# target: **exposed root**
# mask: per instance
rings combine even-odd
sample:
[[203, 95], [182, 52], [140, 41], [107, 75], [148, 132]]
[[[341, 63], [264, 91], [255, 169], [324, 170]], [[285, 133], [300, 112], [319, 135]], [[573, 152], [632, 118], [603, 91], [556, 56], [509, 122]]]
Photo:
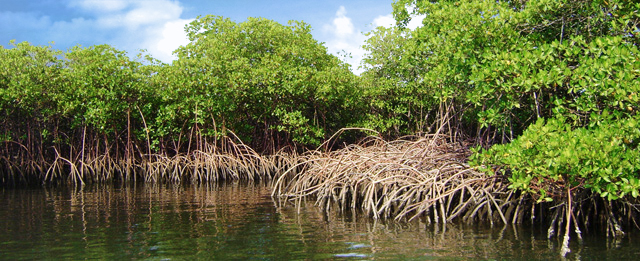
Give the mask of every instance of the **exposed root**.
[[[36, 179], [43, 184], [66, 183], [82, 187], [85, 183], [103, 183], [116, 181], [125, 182], [135, 182], [139, 180], [149, 183], [179, 183], [183, 182], [198, 183], [206, 183], [227, 180], [242, 180], [246, 181], [271, 180], [284, 169], [287, 169], [296, 164], [298, 157], [294, 154], [289, 154], [282, 152], [266, 156], [261, 155], [242, 143], [238, 144], [228, 139], [220, 147], [206, 146], [201, 150], [196, 150], [187, 155], [179, 154], [170, 157], [166, 155], [156, 154], [148, 155], [138, 158], [115, 159], [106, 154], [97, 156], [87, 155], [83, 153], [62, 157], [54, 147], [56, 159], [49, 163], [45, 162], [39, 163], [27, 161], [32, 164], [25, 164], [0, 157], [0, 184], [19, 183], [27, 183]], [[43, 177], [33, 177], [43, 172]]]
[[296, 167], [297, 172], [286, 171], [275, 184], [272, 196], [296, 200], [311, 196], [316, 197], [316, 204], [328, 210], [335, 202], [341, 209], [360, 208], [373, 218], [392, 218], [398, 220], [410, 220], [424, 216], [429, 222], [444, 223], [460, 218], [469, 223], [479, 220], [500, 221], [505, 224], [510, 220], [520, 220], [516, 217], [523, 212], [524, 208], [514, 210], [522, 196], [516, 196], [507, 189], [508, 183], [501, 177], [489, 177], [469, 167], [465, 162], [470, 152], [464, 147], [458, 144], [447, 143], [444, 138], [433, 136], [425, 137], [407, 137], [401, 140], [386, 142], [376, 137], [371, 137], [360, 145], [351, 145], [339, 151], [321, 153], [317, 151], [303, 156], [305, 160]]

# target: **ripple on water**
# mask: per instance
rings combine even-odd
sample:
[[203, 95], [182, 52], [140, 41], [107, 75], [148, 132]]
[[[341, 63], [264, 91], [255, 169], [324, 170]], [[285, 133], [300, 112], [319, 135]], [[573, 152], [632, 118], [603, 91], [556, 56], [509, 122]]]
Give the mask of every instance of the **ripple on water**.
[[334, 257], [343, 258], [366, 258], [370, 256], [366, 254], [356, 253], [342, 253], [340, 254], [335, 254]]
[[355, 249], [368, 248], [372, 247], [370, 245], [359, 243], [348, 242], [347, 244], [351, 245], [347, 248], [350, 249]]

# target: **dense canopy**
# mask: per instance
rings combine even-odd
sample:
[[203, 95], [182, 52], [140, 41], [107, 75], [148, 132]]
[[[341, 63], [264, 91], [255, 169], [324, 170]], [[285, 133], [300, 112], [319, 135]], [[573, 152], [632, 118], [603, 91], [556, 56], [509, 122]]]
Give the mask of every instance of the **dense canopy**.
[[[15, 181], [52, 179], [51, 170], [59, 160], [84, 163], [99, 157], [134, 163], [156, 156], [190, 155], [229, 137], [244, 142], [257, 151], [269, 154], [284, 148], [301, 151], [314, 148], [344, 127], [367, 127], [387, 138], [424, 133], [448, 134], [452, 141], [481, 146], [471, 161], [491, 173], [507, 175], [514, 189], [526, 191], [545, 201], [563, 197], [561, 192], [571, 188], [587, 188], [609, 199], [638, 195], [640, 163], [638, 116], [640, 97], [639, 3], [618, 0], [442, 1], [397, 0], [393, 4], [397, 26], [372, 30], [364, 48], [368, 51], [362, 76], [355, 76], [344, 62], [327, 52], [326, 47], [312, 38], [308, 24], [292, 21], [287, 26], [264, 18], [251, 18], [239, 23], [217, 16], [200, 17], [185, 28], [191, 43], [176, 50], [178, 60], [165, 65], [150, 57], [132, 57], [108, 45], [72, 48], [64, 52], [53, 48], [13, 42], [0, 49], [0, 137], [3, 145], [0, 158], [3, 185]], [[413, 30], [404, 27], [415, 14], [425, 16], [421, 26]], [[355, 141], [359, 134], [350, 133], [340, 136], [345, 143]], [[55, 173], [75, 172], [71, 164]]]

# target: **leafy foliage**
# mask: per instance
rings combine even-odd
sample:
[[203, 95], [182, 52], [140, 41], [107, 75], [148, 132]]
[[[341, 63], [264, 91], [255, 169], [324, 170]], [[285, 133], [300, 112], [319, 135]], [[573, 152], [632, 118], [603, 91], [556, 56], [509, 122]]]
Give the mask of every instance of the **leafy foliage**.
[[[193, 21], [186, 29], [192, 43], [176, 51], [179, 58], [173, 65], [160, 72], [159, 79], [165, 78], [162, 89], [166, 94], [161, 94], [165, 103], [169, 104], [161, 114], [159, 121], [169, 121], [210, 130], [205, 135], [224, 135], [224, 129], [231, 129], [243, 138], [260, 147], [270, 147], [269, 142], [285, 142], [290, 139], [300, 144], [316, 145], [328, 135], [357, 118], [346, 111], [356, 112], [358, 104], [355, 76], [349, 71], [348, 67], [334, 56], [328, 54], [325, 47], [312, 38], [309, 25], [299, 22], [291, 22], [286, 26], [261, 18], [249, 18], [246, 22], [236, 23], [222, 17], [206, 16]], [[173, 126], [174, 131], [181, 127]]]
[[119, 51], [109, 45], [99, 45], [87, 48], [75, 47], [65, 54], [66, 61], [65, 66], [64, 96], [61, 97], [61, 110], [67, 113], [78, 121], [72, 128], [80, 126], [85, 123], [97, 130], [105, 131], [116, 131], [126, 129], [132, 115], [137, 121], [142, 121], [135, 107], [152, 102], [153, 97], [148, 80], [153, 72], [147, 71], [141, 62], [130, 60], [123, 51]]
[[617, 119], [611, 115], [605, 125], [597, 125], [590, 128], [580, 128], [574, 129], [561, 118], [541, 119], [527, 129], [522, 136], [508, 144], [494, 146], [486, 152], [474, 154], [472, 159], [476, 165], [493, 165], [496, 169], [484, 171], [495, 173], [509, 174], [510, 188], [523, 190], [539, 197], [539, 201], [550, 201], [554, 198], [561, 198], [568, 189], [583, 188], [589, 189], [610, 200], [614, 200], [629, 195], [637, 197], [640, 190], [640, 180], [638, 176], [640, 169], [640, 130], [637, 118]]
[[228, 135], [238, 136], [259, 151], [272, 152], [286, 146], [315, 146], [339, 129], [358, 122], [364, 111], [357, 78], [337, 57], [328, 54], [325, 47], [311, 37], [309, 25], [299, 22], [291, 22], [286, 26], [267, 19], [251, 18], [239, 24], [221, 17], [207, 16], [193, 21], [186, 29], [192, 43], [177, 50], [178, 59], [171, 64], [163, 64], [149, 56], [129, 58], [126, 53], [108, 45], [86, 47], [76, 46], [65, 52], [55, 50], [50, 46], [33, 46], [26, 42], [21, 43], [9, 42], [9, 48], [0, 47], [0, 141], [5, 147], [0, 153], [0, 182], [18, 176], [11, 174], [28, 168], [35, 176], [49, 176], [45, 168], [57, 162], [66, 162], [75, 179], [82, 178], [84, 171], [97, 171], [84, 165], [99, 158], [101, 162], [127, 162], [120, 175], [129, 177], [132, 162], [148, 159], [153, 155], [190, 153], [207, 148]]
[[[75, 159], [103, 155], [128, 160], [144, 158], [144, 154], [189, 153], [228, 135], [236, 135], [258, 150], [271, 152], [286, 146], [315, 146], [342, 127], [361, 126], [372, 128], [392, 137], [405, 134], [441, 131], [475, 138], [483, 146], [507, 142], [476, 153], [474, 163], [488, 167], [487, 172], [509, 174], [513, 189], [522, 189], [548, 201], [567, 188], [587, 188], [609, 199], [638, 194], [638, 115], [640, 96], [639, 3], [619, 0], [440, 1], [399, 0], [393, 3], [397, 27], [374, 29], [364, 48], [370, 52], [364, 61], [366, 70], [361, 77], [353, 75], [348, 67], [312, 37], [310, 25], [293, 21], [286, 26], [264, 18], [252, 18], [240, 23], [218, 16], [202, 16], [185, 27], [191, 43], [176, 50], [177, 60], [170, 64], [162, 64], [150, 57], [132, 59], [124, 52], [107, 45], [72, 48], [65, 53], [49, 47], [10, 42], [11, 48], [0, 48], [0, 139], [6, 145], [0, 159], [27, 158], [42, 162], [61, 154]], [[422, 26], [412, 30], [405, 28], [412, 15], [425, 15]]]
[[[638, 109], [636, 100], [638, 71], [639, 4], [626, 1], [429, 1], [402, 0], [394, 2], [394, 15], [400, 27], [391, 29], [379, 28], [368, 41], [366, 48], [372, 52], [365, 61], [369, 70], [365, 75], [373, 85], [392, 95], [373, 95], [373, 107], [378, 111], [396, 111], [410, 116], [408, 121], [420, 121], [426, 118], [425, 111], [438, 113], [441, 107], [452, 108], [448, 116], [430, 117], [432, 122], [443, 118], [451, 124], [467, 129], [467, 133], [482, 138], [488, 143], [507, 141], [520, 133], [538, 118], [552, 116], [559, 112], [575, 121], [576, 126], [588, 125], [589, 113], [623, 108], [630, 112]], [[402, 27], [411, 19], [411, 15], [426, 15], [422, 26], [410, 31]], [[414, 133], [431, 122], [403, 126], [406, 121], [386, 123]], [[624, 89], [623, 95], [613, 89]]]
[[0, 88], [0, 116], [1, 127], [0, 132], [1, 140], [7, 144], [6, 150], [13, 147], [9, 143], [26, 145], [12, 153], [15, 157], [24, 157], [33, 160], [33, 155], [37, 155], [43, 151], [43, 140], [49, 139], [52, 132], [51, 123], [55, 121], [59, 111], [57, 94], [61, 91], [58, 81], [61, 77], [62, 69], [62, 64], [59, 58], [62, 52], [54, 50], [49, 46], [33, 46], [27, 43], [17, 43], [13, 41], [9, 44], [12, 48], [0, 48]]
[[[495, 146], [476, 155], [475, 163], [490, 166], [486, 171], [510, 174], [513, 189], [522, 189], [548, 200], [566, 188], [588, 188], [609, 199], [638, 194], [637, 179], [638, 174], [637, 157], [637, 119], [640, 70], [639, 44], [640, 4], [630, 1], [533, 0], [529, 1], [438, 1], [398, 0], [393, 5], [398, 28], [378, 28], [366, 44], [371, 53], [365, 61], [369, 70], [364, 76], [373, 87], [367, 88], [373, 110], [389, 116], [386, 121], [372, 120], [371, 124], [407, 132], [416, 132], [434, 124], [450, 127], [448, 132], [468, 134], [486, 147], [492, 144], [513, 141], [509, 144]], [[404, 28], [414, 15], [424, 15], [422, 26], [412, 30]], [[401, 115], [408, 120], [395, 120]], [[422, 122], [418, 124], [404, 125], [409, 122]]]
[[367, 127], [388, 133], [393, 136], [415, 133], [423, 129], [427, 123], [424, 119], [429, 117], [432, 108], [437, 107], [437, 100], [430, 93], [426, 83], [419, 78], [422, 71], [421, 60], [416, 58], [415, 53], [418, 44], [412, 40], [408, 31], [396, 27], [388, 28], [380, 27], [373, 31], [364, 48], [370, 54], [363, 60], [366, 70], [363, 74], [362, 81], [364, 95], [368, 97], [370, 110], [362, 124]]

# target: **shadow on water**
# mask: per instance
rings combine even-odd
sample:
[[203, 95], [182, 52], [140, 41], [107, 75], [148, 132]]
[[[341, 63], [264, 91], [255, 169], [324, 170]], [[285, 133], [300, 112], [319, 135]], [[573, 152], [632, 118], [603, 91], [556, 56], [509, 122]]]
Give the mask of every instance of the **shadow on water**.
[[[310, 203], [301, 202], [300, 209], [292, 204], [275, 204], [270, 195], [270, 185], [230, 183], [221, 185], [195, 186], [181, 185], [95, 186], [79, 190], [66, 188], [44, 189], [0, 189], [0, 256], [4, 259], [39, 259], [48, 258], [81, 259], [97, 258], [104, 259], [132, 258], [153, 259], [264, 259], [268, 260], [299, 259], [558, 259], [561, 242], [557, 239], [547, 240], [545, 227], [502, 226], [441, 224], [428, 225], [420, 220], [404, 223], [376, 221], [357, 213], [324, 212]], [[640, 254], [640, 246], [633, 243], [636, 237], [632, 235], [614, 242], [595, 232], [586, 235], [582, 242], [572, 241], [570, 259], [636, 259]]]

